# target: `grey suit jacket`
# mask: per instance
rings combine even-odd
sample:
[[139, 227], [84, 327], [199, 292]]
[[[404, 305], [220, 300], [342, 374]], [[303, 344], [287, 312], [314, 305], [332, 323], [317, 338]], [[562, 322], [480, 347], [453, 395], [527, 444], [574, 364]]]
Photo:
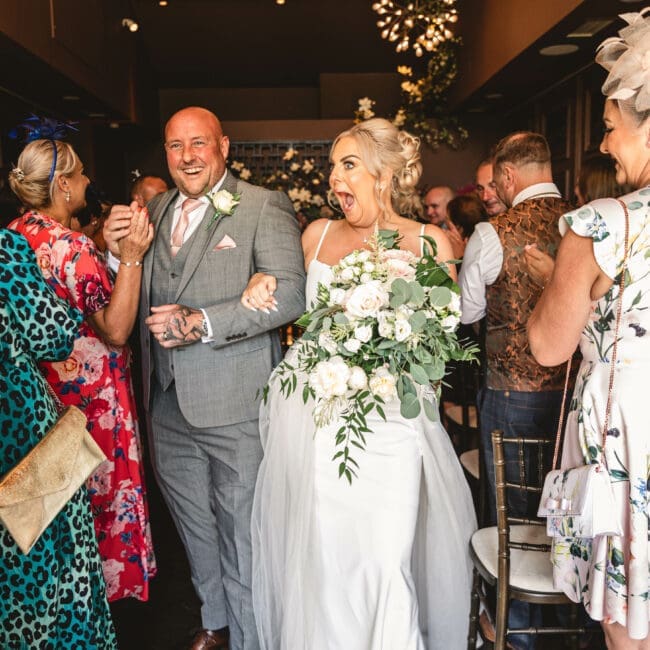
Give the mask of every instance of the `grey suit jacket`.
[[[277, 327], [297, 318], [305, 309], [304, 287], [305, 283], [304, 263], [298, 224], [288, 197], [280, 192], [273, 192], [238, 180], [228, 172], [222, 188], [242, 196], [231, 216], [222, 216], [217, 222], [205, 228], [214, 212], [209, 207], [189, 244], [190, 248], [175, 300], [179, 304], [205, 310], [211, 325], [214, 339], [211, 343], [198, 343], [173, 349], [173, 367], [179, 406], [187, 421], [198, 427], [221, 426], [258, 418], [260, 392], [281, 355]], [[152, 277], [154, 245], [144, 258], [140, 311], [140, 325], [145, 406], [149, 409], [150, 383], [153, 377], [151, 346], [159, 344], [149, 333], [143, 321], [150, 311], [150, 288], [159, 278]], [[266, 314], [245, 309], [239, 302], [250, 276], [258, 271], [274, 275], [279, 283], [275, 294], [279, 311]], [[166, 211], [173, 207], [179, 191], [175, 189], [154, 197], [148, 206], [152, 222], [157, 227]], [[235, 243], [235, 247], [217, 250], [217, 245], [227, 234]]]

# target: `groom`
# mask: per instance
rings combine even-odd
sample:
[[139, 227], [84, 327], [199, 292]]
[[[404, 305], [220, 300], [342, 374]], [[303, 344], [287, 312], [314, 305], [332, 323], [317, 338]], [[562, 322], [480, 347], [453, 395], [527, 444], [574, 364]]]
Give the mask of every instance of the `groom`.
[[[195, 637], [191, 650], [226, 647], [219, 628], [230, 627], [230, 650], [253, 650], [259, 647], [251, 603], [251, 563], [250, 518], [256, 476], [262, 453], [258, 428], [259, 393], [281, 355], [277, 327], [298, 317], [304, 311], [304, 270], [299, 228], [287, 195], [256, 187], [234, 178], [225, 168], [230, 144], [217, 117], [205, 108], [191, 107], [175, 113], [164, 128], [168, 168], [177, 188], [157, 196], [147, 205], [157, 234], [144, 260], [140, 305], [144, 396], [151, 422], [151, 451], [156, 475], [188, 554], [194, 586], [202, 604], [202, 631]], [[250, 311], [241, 306], [240, 297], [251, 275], [259, 270], [278, 277], [277, 312]], [[133, 206], [114, 206], [104, 230], [111, 247], [127, 232]]]

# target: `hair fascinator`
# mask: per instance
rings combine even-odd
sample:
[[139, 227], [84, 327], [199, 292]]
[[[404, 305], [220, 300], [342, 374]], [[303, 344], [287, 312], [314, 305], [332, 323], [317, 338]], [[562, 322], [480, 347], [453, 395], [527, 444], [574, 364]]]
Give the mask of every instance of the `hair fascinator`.
[[38, 139], [60, 140], [65, 138], [69, 131], [78, 131], [73, 123], [63, 122], [52, 118], [40, 117], [33, 114], [21, 123], [12, 129], [8, 134], [10, 138], [18, 140], [19, 138], [25, 145]]
[[19, 139], [19, 135], [22, 130], [23, 134], [21, 140], [24, 144], [28, 144], [33, 141], [43, 139], [48, 140], [52, 143], [53, 158], [49, 175], [48, 180], [51, 183], [54, 177], [58, 158], [57, 147], [55, 141], [63, 139], [69, 131], [78, 131], [73, 123], [63, 122], [52, 118], [42, 117], [33, 114], [9, 132], [9, 137], [13, 139]]
[[626, 13], [619, 16], [628, 24], [619, 31], [619, 36], [606, 39], [598, 48], [595, 60], [610, 73], [602, 87], [603, 94], [610, 99], [619, 100], [628, 100], [634, 97], [634, 106], [637, 112], [641, 113], [650, 109], [650, 6], [637, 13]]

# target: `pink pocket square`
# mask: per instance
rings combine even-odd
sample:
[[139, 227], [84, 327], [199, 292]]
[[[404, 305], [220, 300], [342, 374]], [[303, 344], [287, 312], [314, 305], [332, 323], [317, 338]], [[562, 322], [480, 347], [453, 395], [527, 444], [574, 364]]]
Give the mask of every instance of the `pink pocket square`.
[[236, 243], [232, 238], [227, 235], [225, 235], [222, 239], [213, 249], [213, 251], [218, 251], [226, 249], [236, 248]]

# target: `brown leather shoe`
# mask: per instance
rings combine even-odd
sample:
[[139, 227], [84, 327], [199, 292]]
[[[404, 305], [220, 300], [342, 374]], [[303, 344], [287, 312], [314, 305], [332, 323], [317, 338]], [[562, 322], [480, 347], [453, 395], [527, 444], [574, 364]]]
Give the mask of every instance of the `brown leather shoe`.
[[228, 650], [228, 636], [225, 629], [219, 630], [211, 630], [203, 629], [198, 632], [193, 639], [192, 643], [187, 650]]

